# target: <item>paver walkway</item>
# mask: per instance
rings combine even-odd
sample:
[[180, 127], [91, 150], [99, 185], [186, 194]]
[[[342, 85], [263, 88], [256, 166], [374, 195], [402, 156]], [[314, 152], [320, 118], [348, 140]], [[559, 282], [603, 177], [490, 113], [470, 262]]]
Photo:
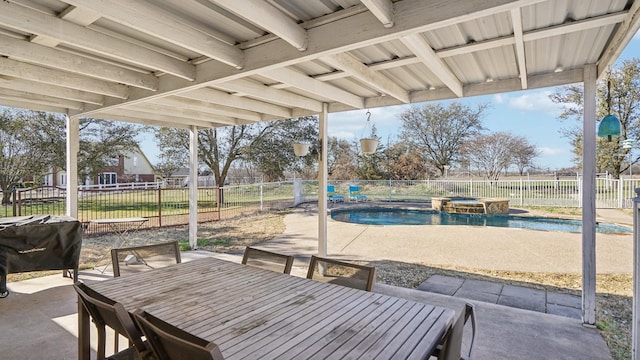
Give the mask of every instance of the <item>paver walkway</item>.
[[452, 296], [486, 302], [523, 309], [563, 316], [577, 319], [581, 319], [581, 297], [579, 296], [548, 291], [487, 281], [439, 275], [433, 275], [419, 286], [418, 290], [427, 291]]

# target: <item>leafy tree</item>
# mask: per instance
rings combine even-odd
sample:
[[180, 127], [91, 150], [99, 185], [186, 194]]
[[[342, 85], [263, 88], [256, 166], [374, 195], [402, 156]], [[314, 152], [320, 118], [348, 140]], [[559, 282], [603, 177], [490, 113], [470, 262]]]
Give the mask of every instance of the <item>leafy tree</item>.
[[330, 137], [328, 140], [328, 155], [327, 164], [329, 177], [332, 179], [350, 179], [354, 177], [357, 164], [355, 160], [357, 157], [351, 143], [347, 140], [334, 137]]
[[374, 124], [372, 125], [370, 135], [366, 138], [374, 139], [378, 139], [378, 145], [376, 151], [372, 154], [364, 154], [359, 150], [360, 146], [359, 141], [354, 142], [354, 149], [357, 149], [358, 156], [357, 157], [357, 166], [355, 170], [355, 174], [358, 179], [369, 180], [377, 180], [384, 179], [386, 175], [384, 172], [383, 161], [383, 157], [384, 147], [380, 141], [380, 139], [377, 135], [377, 130]]
[[[291, 144], [294, 139], [301, 141], [317, 139], [317, 125], [315, 116], [302, 118], [216, 128], [202, 129], [198, 131], [199, 148], [198, 152], [199, 160], [212, 172], [217, 184], [224, 184], [232, 165], [238, 161], [255, 164], [261, 170], [268, 181], [283, 177], [284, 169], [294, 162], [314, 161], [310, 159], [299, 159], [294, 156]], [[155, 132], [156, 139], [163, 151], [173, 151], [188, 154], [189, 146], [189, 133], [185, 130], [170, 128], [157, 128]]]
[[11, 193], [16, 185], [24, 178], [33, 174], [42, 172], [50, 158], [50, 154], [44, 149], [38, 147], [38, 134], [34, 133], [32, 126], [37, 125], [28, 112], [22, 112], [6, 109], [0, 114], [0, 187], [3, 193], [2, 200], [2, 204], [6, 204], [10, 203]]
[[493, 181], [499, 180], [501, 172], [507, 168], [514, 160], [514, 154], [512, 150], [517, 146], [521, 138], [505, 132], [499, 132], [486, 135], [481, 133], [476, 135], [464, 144], [464, 149], [465, 157], [469, 159], [473, 165], [485, 173], [487, 179]]
[[428, 104], [420, 108], [412, 107], [400, 114], [402, 125], [401, 137], [407, 142], [412, 144], [419, 152], [423, 153], [426, 159], [443, 175], [445, 165], [450, 165], [456, 161], [460, 153], [460, 149], [463, 143], [472, 136], [477, 134], [483, 129], [481, 119], [488, 105], [483, 104], [474, 109], [457, 102], [453, 102], [447, 108], [440, 104]]
[[[640, 155], [634, 155], [629, 148], [622, 145], [625, 139], [640, 140], [640, 59], [635, 58], [623, 61], [621, 67], [612, 69], [597, 85], [597, 106], [596, 113], [597, 119], [601, 119], [609, 112], [617, 117], [621, 123], [621, 137], [610, 142], [605, 139], [597, 139], [596, 157], [596, 166], [600, 171], [607, 170], [617, 178], [632, 165], [640, 160]], [[564, 129], [563, 133], [573, 146], [574, 162], [581, 167], [582, 147], [582, 131], [584, 92], [582, 85], [570, 85], [551, 95], [552, 102], [564, 105], [559, 119], [572, 119], [577, 121], [577, 125]], [[611, 101], [609, 106], [607, 99], [609, 93]]]
[[396, 180], [409, 180], [422, 179], [430, 177], [430, 173], [425, 160], [415, 149], [412, 149], [403, 142], [399, 142], [388, 146], [384, 153], [387, 166], [385, 172], [387, 174], [386, 178]]

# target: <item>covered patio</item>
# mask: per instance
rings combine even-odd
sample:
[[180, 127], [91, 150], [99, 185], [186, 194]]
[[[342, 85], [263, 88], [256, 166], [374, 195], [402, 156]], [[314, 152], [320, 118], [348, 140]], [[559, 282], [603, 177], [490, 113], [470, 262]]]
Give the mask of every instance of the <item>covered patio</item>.
[[[67, 114], [67, 184], [77, 184], [78, 118], [91, 117], [189, 129], [191, 134], [190, 201], [190, 245], [196, 248], [197, 230], [196, 212], [197, 136], [198, 128], [229, 126], [315, 114], [320, 114], [320, 140], [324, 154], [319, 163], [319, 214], [326, 214], [326, 161], [328, 113], [466, 97], [584, 82], [583, 220], [582, 251], [583, 276], [582, 323], [595, 325], [595, 199], [591, 190], [595, 188], [596, 81], [607, 71], [640, 26], [639, 3], [633, 0], [573, 1], [547, 0], [400, 0], [337, 0], [315, 1], [245, 0], [174, 0], [159, 2], [136, 2], [77, 0], [12, 0], [0, 2], [0, 105]], [[327, 255], [327, 216], [318, 216], [318, 254]], [[77, 217], [77, 188], [68, 187], [67, 214]]]

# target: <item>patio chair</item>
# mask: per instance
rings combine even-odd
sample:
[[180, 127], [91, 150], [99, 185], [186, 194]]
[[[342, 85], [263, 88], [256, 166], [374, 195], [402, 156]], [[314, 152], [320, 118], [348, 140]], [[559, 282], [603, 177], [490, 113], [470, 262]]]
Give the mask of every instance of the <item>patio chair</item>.
[[[141, 339], [141, 334], [130, 315], [122, 304], [112, 301], [95, 292], [79, 281], [74, 284], [74, 288], [77, 293], [80, 302], [89, 314], [97, 328], [98, 336], [97, 360], [111, 359], [115, 360], [134, 359], [154, 359], [153, 354], [147, 345], [149, 345]], [[108, 357], [105, 356], [106, 338], [106, 326], [115, 331], [114, 354]], [[121, 351], [118, 351], [118, 339], [119, 335], [125, 336], [129, 341], [129, 347]]]
[[205, 340], [178, 328], [159, 319], [141, 309], [137, 309], [133, 314], [136, 321], [142, 330], [158, 360], [180, 360], [184, 359], [197, 360], [225, 360], [216, 344]]
[[366, 266], [338, 260], [320, 257], [313, 255], [311, 259], [307, 274], [307, 278], [319, 281], [331, 283], [349, 287], [368, 291], [372, 291], [375, 280], [375, 267]]
[[180, 253], [178, 241], [174, 241], [165, 243], [123, 248], [115, 248], [111, 250], [112, 261], [114, 277], [148, 270], [167, 266], [172, 264], [181, 263]]
[[[468, 348], [465, 354], [461, 354], [460, 360], [471, 360], [475, 357], [473, 357], [474, 346], [477, 334], [476, 321], [475, 309], [473, 304], [467, 303], [465, 304], [464, 323], [465, 328], [470, 319], [471, 327], [471, 335], [470, 339], [468, 343]], [[447, 345], [449, 337], [450, 338], [452, 329], [449, 330], [443, 339], [444, 341], [438, 345], [434, 351], [434, 352], [430, 355], [439, 359], [446, 357]]]
[[336, 194], [334, 185], [328, 185], [327, 188], [327, 197], [329, 201], [335, 203], [340, 202], [344, 202], [345, 200], [344, 196], [342, 195]]
[[368, 199], [366, 195], [364, 195], [360, 194], [360, 190], [358, 185], [350, 185], [349, 188], [349, 200], [358, 202], [359, 201], [367, 201]]
[[276, 253], [247, 246], [242, 260], [242, 264], [268, 270], [290, 274], [292, 267], [294, 258], [293, 256]]

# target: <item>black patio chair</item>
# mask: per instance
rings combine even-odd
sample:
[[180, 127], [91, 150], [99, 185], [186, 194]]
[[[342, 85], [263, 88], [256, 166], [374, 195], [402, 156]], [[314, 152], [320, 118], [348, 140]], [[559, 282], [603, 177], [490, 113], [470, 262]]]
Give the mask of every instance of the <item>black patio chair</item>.
[[216, 344], [205, 340], [178, 328], [157, 318], [141, 309], [137, 309], [133, 314], [135, 319], [151, 346], [151, 349], [159, 360], [180, 360], [184, 359], [195, 360], [225, 360]]
[[178, 241], [172, 241], [164, 243], [124, 248], [115, 248], [111, 250], [112, 263], [114, 276], [115, 277], [132, 273], [136, 273], [153, 269], [167, 266], [172, 264], [181, 263], [180, 251]]
[[307, 275], [307, 278], [319, 281], [326, 282], [363, 290], [372, 291], [375, 281], [375, 267], [366, 266], [338, 260], [320, 257], [312, 255]]
[[242, 260], [242, 264], [268, 270], [290, 274], [294, 260], [293, 256], [281, 254], [247, 246]]
[[[130, 315], [122, 304], [112, 301], [95, 292], [91, 289], [81, 282], [75, 282], [74, 288], [78, 295], [79, 300], [90, 316], [97, 329], [98, 337], [97, 360], [111, 359], [115, 360], [144, 359], [155, 359], [151, 351], [143, 340], [141, 334]], [[112, 328], [115, 332], [114, 353], [107, 357], [105, 354], [106, 349], [106, 327]], [[117, 339], [120, 334], [129, 340], [129, 347], [123, 350], [119, 351], [118, 343]]]
[[[477, 334], [477, 330], [475, 309], [473, 304], [467, 303], [465, 304], [464, 321], [465, 328], [470, 319], [471, 333], [471, 337], [468, 346], [467, 351], [461, 355], [460, 360], [472, 360], [473, 358], [474, 347]], [[447, 349], [447, 345], [448, 341], [451, 336], [452, 329], [450, 329], [444, 337], [442, 342], [438, 344], [431, 356], [439, 359], [445, 357], [444, 354]]]

